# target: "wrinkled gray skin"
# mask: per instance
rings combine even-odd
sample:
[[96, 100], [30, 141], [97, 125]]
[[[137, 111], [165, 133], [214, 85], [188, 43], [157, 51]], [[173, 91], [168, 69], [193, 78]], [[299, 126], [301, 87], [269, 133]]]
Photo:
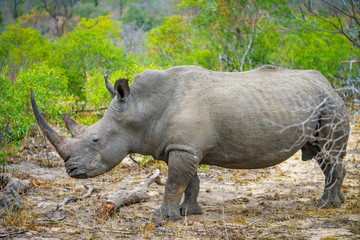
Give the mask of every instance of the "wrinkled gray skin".
[[[237, 169], [253, 169], [269, 167], [285, 161], [301, 148], [304, 160], [316, 158], [325, 175], [325, 191], [319, 202], [322, 207], [334, 206], [339, 207], [345, 198], [341, 191], [342, 182], [345, 175], [345, 169], [342, 164], [348, 138], [349, 126], [345, 113], [346, 109], [342, 100], [334, 91], [326, 79], [317, 71], [288, 70], [267, 65], [251, 71], [236, 73], [216, 72], [193, 66], [183, 66], [164, 70], [149, 70], [137, 75], [133, 83], [128, 87], [127, 80], [118, 80], [114, 87], [106, 80], [107, 87], [114, 98], [103, 118], [95, 124], [89, 127], [80, 125], [65, 115], [66, 124], [74, 137], [70, 138], [58, 134], [48, 126], [37, 109], [35, 99], [32, 97], [35, 116], [44, 132], [64, 160], [68, 174], [75, 178], [90, 178], [109, 171], [122, 161], [128, 153], [137, 153], [151, 155], [156, 159], [165, 161], [168, 165], [168, 176], [162, 205], [155, 213], [156, 218], [177, 220], [186, 214], [200, 214], [202, 210], [197, 201], [199, 191], [198, 164], [205, 164]], [[184, 201], [180, 204], [182, 194], [185, 194]]]

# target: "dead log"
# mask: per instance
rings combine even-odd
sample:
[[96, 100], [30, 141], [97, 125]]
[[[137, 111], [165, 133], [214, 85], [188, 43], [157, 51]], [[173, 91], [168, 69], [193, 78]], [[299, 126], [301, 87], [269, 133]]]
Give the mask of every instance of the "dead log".
[[100, 208], [96, 210], [96, 217], [103, 219], [108, 219], [118, 208], [132, 204], [148, 201], [150, 197], [147, 191], [150, 185], [154, 182], [160, 185], [163, 185], [160, 180], [160, 171], [158, 168], [154, 173], [148, 176], [148, 180], [141, 183], [131, 190], [130, 191], [122, 189], [113, 194], [107, 201], [103, 202]]

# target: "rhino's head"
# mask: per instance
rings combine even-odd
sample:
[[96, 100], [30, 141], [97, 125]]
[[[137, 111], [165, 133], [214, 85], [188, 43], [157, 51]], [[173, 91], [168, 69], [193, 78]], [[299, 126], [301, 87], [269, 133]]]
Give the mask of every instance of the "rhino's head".
[[31, 98], [33, 110], [38, 123], [46, 136], [65, 162], [66, 169], [69, 176], [76, 178], [87, 178], [97, 176], [110, 170], [123, 160], [124, 157], [129, 153], [132, 137], [130, 132], [133, 126], [127, 117], [133, 115], [129, 109], [129, 99], [130, 89], [128, 85], [128, 80], [124, 79], [119, 79], [113, 87], [105, 77], [107, 87], [113, 98], [113, 100], [103, 118], [98, 122], [91, 126], [85, 126], [78, 123], [73, 120], [66, 114], [64, 114], [65, 123], [71, 134], [72, 138], [59, 134], [48, 125], [41, 114], [37, 106], [32, 90], [31, 94]]

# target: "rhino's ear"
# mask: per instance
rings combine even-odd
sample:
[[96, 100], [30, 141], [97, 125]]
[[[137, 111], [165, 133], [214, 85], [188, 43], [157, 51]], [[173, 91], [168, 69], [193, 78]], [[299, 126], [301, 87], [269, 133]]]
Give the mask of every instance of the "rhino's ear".
[[127, 98], [128, 97], [130, 93], [130, 89], [128, 83], [128, 79], [121, 79], [117, 80], [114, 86], [114, 88], [116, 92], [116, 94], [119, 100], [123, 100]]
[[109, 82], [108, 77], [109, 76], [104, 76], [106, 86], [108, 90], [111, 95], [111, 98], [114, 98], [116, 96], [116, 92], [113, 85]]

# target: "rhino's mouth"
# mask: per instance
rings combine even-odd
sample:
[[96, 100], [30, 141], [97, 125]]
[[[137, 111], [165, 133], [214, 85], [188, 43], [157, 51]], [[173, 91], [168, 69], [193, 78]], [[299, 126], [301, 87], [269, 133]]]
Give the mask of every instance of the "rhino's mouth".
[[67, 162], [65, 165], [66, 166], [66, 170], [69, 176], [73, 178], [87, 178], [89, 177], [87, 173], [88, 173], [87, 169], [83, 167], [72, 164], [71, 164]]
[[89, 178], [89, 176], [85, 173], [87, 172], [83, 170], [78, 168], [74, 168], [76, 169], [68, 170], [67, 171], [68, 175], [73, 178], [83, 179], [85, 178]]

